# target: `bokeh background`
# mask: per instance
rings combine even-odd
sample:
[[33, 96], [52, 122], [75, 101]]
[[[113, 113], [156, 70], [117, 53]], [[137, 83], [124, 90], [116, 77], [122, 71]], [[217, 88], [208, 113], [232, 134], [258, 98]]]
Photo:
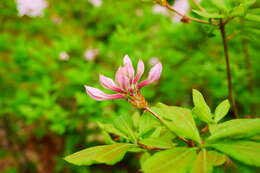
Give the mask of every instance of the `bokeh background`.
[[[119, 100], [98, 102], [87, 96], [84, 90], [84, 84], [99, 87], [98, 74], [104, 74], [112, 78], [117, 68], [122, 62], [122, 57], [126, 54], [130, 55], [135, 65], [140, 58], [144, 60], [147, 74], [149, 68], [156, 62], [161, 61], [163, 65], [163, 71], [160, 81], [156, 84], [141, 89], [150, 104], [162, 102], [172, 105], [179, 105], [191, 107], [191, 88], [197, 88], [206, 96], [207, 101], [213, 109], [222, 100], [227, 98], [227, 86], [225, 66], [225, 61], [222, 48], [221, 38], [218, 31], [205, 25], [196, 23], [185, 23], [173, 21], [174, 14], [168, 12], [160, 8], [150, 1], [131, 0], [131, 1], [102, 0], [98, 3], [86, 0], [49, 0], [48, 4], [41, 17], [19, 16], [15, 0], [0, 0], [0, 172], [7, 173], [27, 172], [32, 173], [104, 173], [110, 172], [117, 173], [138, 172], [139, 166], [136, 155], [127, 155], [123, 162], [113, 166], [100, 165], [88, 167], [78, 167], [65, 162], [62, 158], [67, 155], [86, 147], [105, 143], [96, 121], [105, 121], [115, 115], [132, 113], [136, 110], [129, 104]], [[235, 98], [238, 105], [240, 117], [255, 117], [260, 114], [260, 91], [259, 86], [260, 82], [259, 33], [254, 35], [247, 35], [243, 27], [247, 25], [253, 25], [260, 28], [259, 23], [247, 23], [235, 20], [228, 25], [228, 30], [233, 81]]]

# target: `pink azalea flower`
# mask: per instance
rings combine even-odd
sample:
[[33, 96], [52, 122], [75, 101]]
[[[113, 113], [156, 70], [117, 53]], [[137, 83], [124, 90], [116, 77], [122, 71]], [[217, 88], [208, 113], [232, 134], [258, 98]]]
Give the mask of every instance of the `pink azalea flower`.
[[[179, 12], [184, 15], [189, 12], [190, 8], [190, 5], [188, 0], [176, 0], [173, 5], [173, 8], [177, 10]], [[177, 14], [175, 14], [172, 19], [173, 21], [177, 23], [181, 21], [182, 18], [183, 17]]]
[[90, 3], [95, 7], [100, 7], [102, 4], [102, 0], [89, 0]]
[[56, 15], [55, 15], [51, 17], [51, 20], [54, 24], [59, 25], [63, 22], [63, 19], [60, 17]]
[[44, 9], [48, 6], [48, 3], [44, 0], [16, 0], [17, 7], [18, 13], [19, 16], [23, 16], [26, 15], [30, 17], [34, 17], [43, 16]]
[[158, 57], [151, 57], [148, 62], [149, 65], [152, 66], [160, 62]]
[[143, 74], [144, 70], [144, 64], [142, 60], [139, 60], [137, 67], [137, 70], [136, 75], [131, 61], [128, 55], [125, 55], [123, 61], [123, 66], [120, 66], [117, 71], [115, 75], [115, 82], [114, 80], [103, 75], [100, 75], [100, 84], [105, 88], [116, 92], [116, 94], [107, 94], [100, 90], [86, 85], [85, 86], [87, 94], [92, 98], [96, 100], [100, 100], [119, 99], [125, 98], [126, 99], [133, 104], [138, 107], [142, 107], [146, 105], [146, 102], [142, 95], [141, 96], [140, 89], [143, 87], [152, 83], [156, 81], [160, 78], [160, 76], [162, 69], [162, 65], [160, 62], [156, 64], [152, 67], [150, 71], [147, 79], [140, 82], [139, 81], [141, 78]]
[[144, 13], [142, 9], [137, 9], [135, 12], [136, 16], [141, 17], [145, 14]]
[[84, 56], [86, 61], [93, 61], [99, 53], [99, 50], [97, 49], [89, 49], [84, 52]]
[[65, 61], [69, 60], [70, 57], [68, 53], [64, 51], [62, 51], [61, 53], [60, 51], [59, 58], [60, 60]]
[[[189, 0], [175, 0], [173, 6], [174, 10], [175, 9], [183, 15], [186, 15], [191, 10], [189, 2]], [[177, 14], [176, 14], [172, 17], [172, 21], [176, 23], [177, 23], [181, 22], [183, 17]], [[202, 1], [200, 0], [194, 0], [198, 2], [198, 3]]]
[[152, 12], [155, 14], [159, 14], [166, 15], [167, 17], [168, 13], [168, 10], [164, 7], [158, 4], [155, 4], [152, 9]]

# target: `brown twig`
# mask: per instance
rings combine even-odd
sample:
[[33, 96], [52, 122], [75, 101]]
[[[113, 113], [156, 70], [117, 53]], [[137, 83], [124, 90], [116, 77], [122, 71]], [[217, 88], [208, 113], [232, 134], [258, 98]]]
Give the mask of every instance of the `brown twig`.
[[228, 41], [232, 39], [240, 33], [241, 32], [236, 31], [232, 33], [226, 37], [227, 41]]
[[191, 147], [195, 147], [196, 146], [194, 141], [192, 140], [188, 140], [188, 146]]
[[220, 23], [219, 28], [221, 35], [223, 43], [224, 52], [226, 63], [227, 80], [228, 82], [228, 91], [229, 101], [231, 102], [233, 110], [233, 114], [234, 118], [238, 118], [238, 113], [235, 100], [233, 95], [232, 78], [230, 64], [230, 58], [228, 52], [228, 45], [226, 35], [225, 27], [226, 23], [223, 23], [222, 19], [220, 19]]
[[146, 107], [145, 110], [150, 113], [161, 122], [163, 122], [162, 118], [154, 112], [148, 107]]
[[196, 18], [189, 16], [186, 15], [181, 13], [175, 9], [170, 5], [168, 3], [164, 5], [160, 4], [161, 5], [164, 7], [166, 7], [168, 9], [172, 11], [183, 18], [189, 21], [194, 21], [200, 23], [207, 24], [211, 24], [216, 25], [207, 21]]
[[145, 145], [138, 142], [137, 144], [142, 148], [147, 150], [154, 151], [165, 150], [165, 148], [154, 147]]
[[208, 132], [209, 128], [207, 124], [205, 127], [200, 130], [201, 135], [202, 134]]
[[229, 22], [235, 18], [233, 17], [229, 17], [231, 18], [228, 18], [224, 21], [221, 20], [220, 26], [221, 25], [225, 25]]

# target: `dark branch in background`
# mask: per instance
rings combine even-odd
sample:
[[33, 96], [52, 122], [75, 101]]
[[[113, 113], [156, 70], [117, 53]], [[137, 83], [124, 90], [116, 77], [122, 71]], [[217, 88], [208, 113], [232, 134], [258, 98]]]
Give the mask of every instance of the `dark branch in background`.
[[222, 20], [223, 19], [220, 19], [220, 23], [219, 27], [223, 43], [224, 52], [226, 63], [227, 80], [228, 82], [228, 93], [229, 101], [230, 101], [232, 105], [233, 113], [234, 118], [238, 118], [238, 113], [235, 100], [233, 95], [232, 78], [230, 64], [230, 58], [228, 52], [228, 45], [226, 36], [225, 25], [227, 22], [224, 23]]

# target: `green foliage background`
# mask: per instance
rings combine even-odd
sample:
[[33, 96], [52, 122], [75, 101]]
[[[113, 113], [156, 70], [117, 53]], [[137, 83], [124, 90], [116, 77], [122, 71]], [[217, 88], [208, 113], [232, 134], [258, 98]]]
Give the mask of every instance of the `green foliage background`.
[[[122, 163], [114, 167], [107, 166], [77, 167], [69, 165], [62, 160], [63, 156], [89, 146], [104, 142], [93, 121], [105, 121], [109, 118], [121, 114], [128, 114], [134, 110], [130, 105], [119, 100], [99, 102], [93, 100], [86, 95], [84, 89], [85, 84], [98, 87], [98, 74], [104, 74], [112, 78], [117, 67], [121, 64], [123, 55], [128, 54], [136, 64], [139, 58], [145, 60], [147, 73], [149, 67], [148, 62], [151, 57], [158, 57], [163, 65], [163, 72], [159, 83], [143, 88], [143, 93], [152, 104], [159, 101], [173, 105], [179, 105], [191, 107], [191, 88], [197, 88], [205, 94], [207, 102], [213, 107], [227, 96], [227, 88], [225, 62], [220, 35], [217, 30], [213, 30], [205, 25], [194, 23], [185, 24], [181, 23], [173, 23], [169, 17], [152, 13], [153, 3], [143, 2], [138, 0], [124, 1], [103, 0], [102, 7], [95, 8], [85, 0], [56, 0], [50, 1], [43, 17], [34, 18], [24, 17], [18, 17], [15, 2], [8, 0], [1, 0], [0, 5], [0, 108], [1, 128], [10, 130], [9, 134], [24, 151], [15, 154], [15, 158], [25, 154], [30, 145], [35, 145], [43, 139], [55, 141], [54, 145], [60, 145], [51, 157], [54, 163], [51, 172], [73, 172], [78, 173], [97, 172], [125, 172], [139, 169], [134, 157], [132, 155]], [[228, 25], [228, 35], [238, 32], [229, 42], [235, 98], [237, 102], [240, 116], [256, 116], [260, 114], [259, 63], [259, 43], [256, 35], [250, 37], [242, 32], [243, 26], [240, 22], [234, 21]], [[101, 52], [94, 61], [88, 62], [83, 58], [84, 51], [89, 47], [96, 48]], [[249, 38], [248, 48], [252, 69], [249, 69], [245, 62], [245, 57], [241, 43], [244, 37]], [[40, 168], [36, 166], [42, 164], [40, 155], [30, 166], [33, 173]], [[0, 149], [2, 159], [14, 155], [13, 150]], [[59, 53], [65, 51], [71, 56], [68, 61], [59, 61]], [[253, 90], [250, 90], [248, 74], [252, 70], [253, 78]], [[17, 167], [7, 167], [6, 172], [20, 172]], [[44, 144], [40, 142], [45, 147], [40, 153], [51, 147], [50, 143]], [[58, 18], [62, 19], [60, 25], [53, 21]], [[259, 27], [259, 23], [253, 25]]]

